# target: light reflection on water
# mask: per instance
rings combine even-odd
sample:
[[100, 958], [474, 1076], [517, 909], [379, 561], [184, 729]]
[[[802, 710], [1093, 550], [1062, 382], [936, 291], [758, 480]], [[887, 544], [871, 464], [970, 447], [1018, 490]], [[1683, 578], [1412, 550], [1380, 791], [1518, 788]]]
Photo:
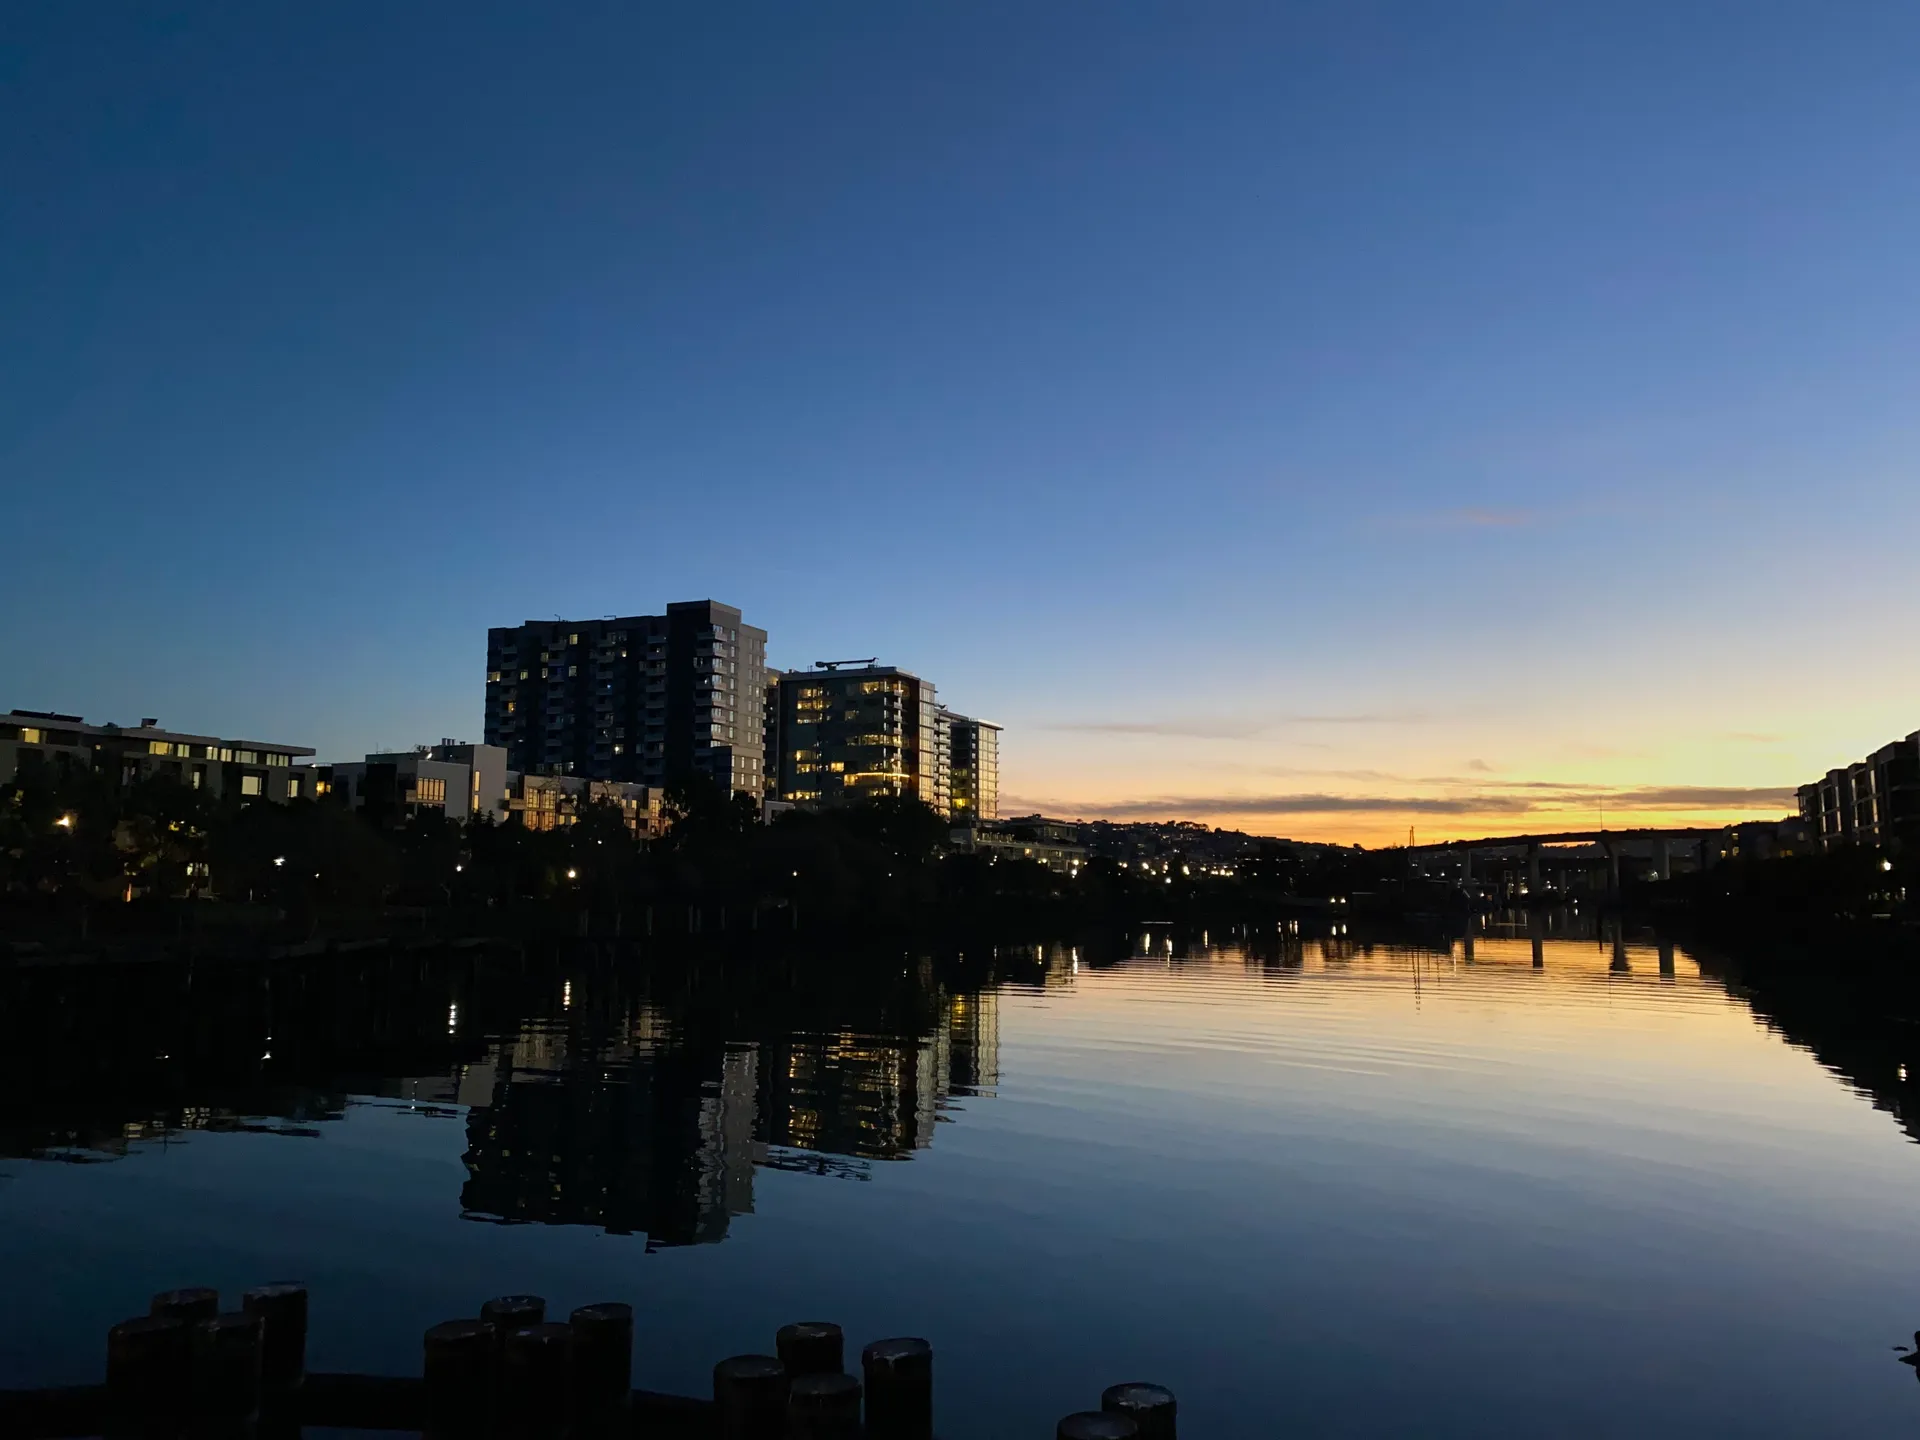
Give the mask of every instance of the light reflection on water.
[[535, 1290], [558, 1307], [617, 1297], [640, 1309], [639, 1384], [698, 1393], [716, 1357], [766, 1346], [779, 1322], [824, 1314], [859, 1337], [922, 1332], [940, 1349], [943, 1434], [1034, 1434], [1117, 1379], [1152, 1377], [1177, 1389], [1191, 1435], [1348, 1434], [1890, 1433], [1909, 1426], [1920, 1397], [1887, 1348], [1920, 1323], [1919, 1153], [1889, 1114], [1905, 1102], [1900, 1014], [1804, 992], [1733, 994], [1681, 948], [1608, 935], [1571, 938], [1555, 921], [1415, 947], [1270, 934], [1203, 946], [1150, 928], [1109, 965], [1072, 946], [1040, 946], [985, 969], [910, 960], [813, 974], [796, 989], [761, 972], [567, 965], [502, 976], [460, 967], [170, 990], [159, 977], [58, 1002], [46, 976], [9, 995], [18, 1082], [0, 1109], [7, 1160], [0, 1190], [0, 1263], [32, 1302], [0, 1321], [0, 1384], [91, 1379], [106, 1326], [164, 1286], [303, 1276], [313, 1284], [316, 1368], [406, 1369], [424, 1327], [498, 1292]]

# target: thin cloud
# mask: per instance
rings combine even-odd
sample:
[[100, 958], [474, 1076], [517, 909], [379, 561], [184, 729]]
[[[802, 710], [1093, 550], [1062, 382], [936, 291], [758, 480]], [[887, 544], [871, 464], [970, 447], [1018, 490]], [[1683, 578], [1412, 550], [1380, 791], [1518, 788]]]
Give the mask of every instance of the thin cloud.
[[1358, 814], [1498, 815], [1502, 816], [1549, 815], [1593, 809], [1598, 801], [1618, 811], [1748, 811], [1776, 813], [1792, 809], [1793, 791], [1784, 788], [1676, 786], [1608, 790], [1602, 787], [1557, 785], [1550, 782], [1515, 782], [1497, 788], [1450, 795], [1358, 795], [1323, 792], [1162, 796], [1125, 799], [1087, 806], [1019, 802], [1041, 811], [1080, 811], [1114, 819], [1166, 819], [1233, 816], [1253, 818], [1278, 816]]
[[1040, 726], [1043, 730], [1072, 733], [1219, 739], [1249, 739], [1273, 729], [1271, 724], [1168, 720], [1135, 722], [1060, 722]]
[[1539, 521], [1538, 513], [1527, 509], [1468, 506], [1435, 512], [1425, 512], [1391, 517], [1384, 523], [1399, 528], [1453, 530], [1507, 530], [1531, 527]]
[[1718, 809], [1791, 810], [1797, 799], [1794, 789], [1782, 787], [1693, 787], [1675, 786], [1610, 792], [1608, 800], [1625, 808], [1710, 810]]
[[1419, 711], [1339, 714], [1294, 714], [1249, 721], [1182, 719], [1135, 721], [1066, 721], [1044, 724], [1038, 728], [1055, 732], [1217, 739], [1249, 739], [1288, 727], [1392, 725], [1422, 723], [1430, 717]]
[[1446, 528], [1508, 529], [1525, 527], [1534, 523], [1536, 518], [1531, 511], [1512, 509], [1493, 509], [1469, 507], [1447, 512], [1440, 517], [1439, 523]]
[[1100, 814], [1116, 818], [1178, 818], [1197, 815], [1263, 816], [1395, 812], [1457, 815], [1494, 811], [1521, 813], [1529, 808], [1525, 801], [1510, 797], [1361, 796], [1315, 793], [1257, 796], [1235, 795], [1168, 797], [1114, 802], [1096, 807]]

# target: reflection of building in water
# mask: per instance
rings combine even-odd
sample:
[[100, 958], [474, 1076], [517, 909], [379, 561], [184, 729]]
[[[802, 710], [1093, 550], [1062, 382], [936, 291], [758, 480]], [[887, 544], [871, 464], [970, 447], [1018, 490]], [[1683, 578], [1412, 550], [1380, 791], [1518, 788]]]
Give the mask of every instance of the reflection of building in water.
[[769, 1146], [870, 1159], [899, 1159], [931, 1144], [938, 1113], [948, 1096], [989, 1093], [998, 1080], [998, 1015], [994, 993], [948, 996], [929, 1035], [917, 1038], [860, 1035], [792, 1036], [768, 1048], [761, 1078], [759, 1134]]
[[930, 969], [796, 1035], [779, 999], [742, 1009], [657, 1008], [620, 989], [555, 979], [559, 1014], [528, 1019], [522, 992], [481, 986], [460, 968], [433, 970], [408, 961], [214, 989], [157, 967], [136, 977], [0, 970], [0, 1026], [23, 1079], [0, 1098], [0, 1154], [76, 1161], [106, 1159], [203, 1129], [311, 1136], [363, 1103], [398, 1107], [465, 1125], [467, 1175], [459, 1199], [468, 1215], [506, 1222], [580, 1224], [647, 1235], [653, 1245], [720, 1241], [734, 1216], [752, 1211], [755, 1166], [864, 1177], [878, 1159], [901, 1159], [930, 1144], [948, 1097], [983, 1094], [997, 1082], [997, 1014], [993, 998], [944, 991]]
[[974, 995], [959, 994], [949, 997], [944, 1034], [947, 1044], [947, 1091], [954, 1095], [992, 1095], [999, 1081], [997, 991], [985, 990]]
[[938, 1094], [935, 1046], [912, 1042], [910, 1050], [898, 1040], [851, 1034], [828, 1036], [795, 1035], [769, 1047], [761, 1079], [761, 1133], [768, 1144], [793, 1149], [879, 1159], [896, 1159], [930, 1143]]
[[616, 1233], [644, 1232], [655, 1245], [711, 1242], [724, 1238], [730, 1216], [751, 1211], [752, 1103], [756, 1057], [750, 1048], [712, 1056], [681, 1048], [627, 1044], [573, 1054], [555, 1031], [528, 1029], [501, 1052], [488, 1101], [470, 1110], [463, 1207], [471, 1214], [508, 1221], [598, 1225]]

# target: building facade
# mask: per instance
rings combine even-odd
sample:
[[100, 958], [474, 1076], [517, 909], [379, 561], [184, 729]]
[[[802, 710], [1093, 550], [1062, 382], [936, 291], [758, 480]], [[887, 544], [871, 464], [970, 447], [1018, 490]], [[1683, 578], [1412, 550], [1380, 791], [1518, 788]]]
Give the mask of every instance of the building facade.
[[295, 766], [296, 759], [313, 756], [313, 749], [281, 743], [238, 740], [160, 729], [156, 718], [144, 718], [138, 726], [92, 725], [74, 715], [15, 710], [0, 716], [0, 785], [45, 767], [55, 771], [81, 769], [104, 773], [123, 786], [151, 778], [168, 778], [217, 798], [262, 799], [279, 802], [312, 796], [305, 766]]
[[589, 805], [608, 804], [618, 808], [628, 830], [640, 839], [654, 839], [665, 831], [662, 789], [631, 782], [586, 780], [576, 777], [509, 774], [508, 808], [512, 816], [526, 828], [538, 831], [565, 829], [577, 823]]
[[994, 859], [1024, 859], [1037, 861], [1059, 874], [1074, 875], [1089, 861], [1089, 850], [1076, 823], [1035, 815], [1003, 821], [988, 820], [957, 823], [950, 836], [950, 847], [958, 853], [982, 854]]
[[828, 806], [891, 795], [916, 797], [945, 816], [951, 805], [941, 743], [941, 713], [933, 684], [895, 667], [864, 663], [849, 667], [831, 664], [785, 674], [779, 681], [776, 726], [780, 746], [778, 799], [798, 804]]
[[422, 746], [412, 751], [368, 754], [363, 761], [312, 767], [314, 793], [380, 818], [395, 819], [422, 811], [437, 811], [456, 821], [479, 819], [497, 822], [508, 814], [509, 780], [504, 749], [444, 739], [438, 746]]
[[509, 768], [522, 773], [663, 786], [684, 776], [705, 775], [733, 790], [761, 795], [765, 789], [764, 721], [765, 631], [745, 624], [736, 608], [707, 600], [669, 604], [665, 615], [574, 621], [540, 621], [489, 630], [484, 731], [486, 743], [506, 750]]
[[950, 803], [951, 818], [957, 823], [997, 819], [1000, 726], [991, 722], [948, 712], [946, 717]]
[[1836, 770], [1796, 791], [1800, 813], [1823, 851], [1854, 844], [1890, 848], [1920, 845], [1920, 731], [1882, 747], [1863, 760]]
[[763, 689], [763, 752], [765, 759], [765, 783], [763, 789], [764, 797], [770, 801], [779, 801], [782, 745], [781, 730], [781, 683], [787, 673], [770, 667], [766, 670]]

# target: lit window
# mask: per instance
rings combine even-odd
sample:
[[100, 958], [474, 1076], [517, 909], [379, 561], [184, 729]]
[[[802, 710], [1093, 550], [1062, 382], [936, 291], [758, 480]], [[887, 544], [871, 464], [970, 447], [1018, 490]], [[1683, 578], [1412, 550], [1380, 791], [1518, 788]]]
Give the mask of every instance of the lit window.
[[576, 631], [569, 634], [569, 645], [576, 646], [579, 644], [579, 635]]
[[523, 681], [529, 679], [529, 671], [523, 669], [518, 672], [518, 678]]
[[234, 752], [234, 758], [239, 764], [250, 765], [260, 763], [257, 752], [249, 750], [239, 750]]
[[502, 672], [499, 670], [492, 670], [488, 672], [487, 679], [487, 683], [499, 683], [502, 678]]
[[301, 797], [301, 781], [299, 777], [290, 777], [288, 783], [288, 797], [293, 800]]
[[248, 774], [241, 777], [240, 793], [244, 796], [259, 796], [262, 792], [262, 776], [255, 774]]

